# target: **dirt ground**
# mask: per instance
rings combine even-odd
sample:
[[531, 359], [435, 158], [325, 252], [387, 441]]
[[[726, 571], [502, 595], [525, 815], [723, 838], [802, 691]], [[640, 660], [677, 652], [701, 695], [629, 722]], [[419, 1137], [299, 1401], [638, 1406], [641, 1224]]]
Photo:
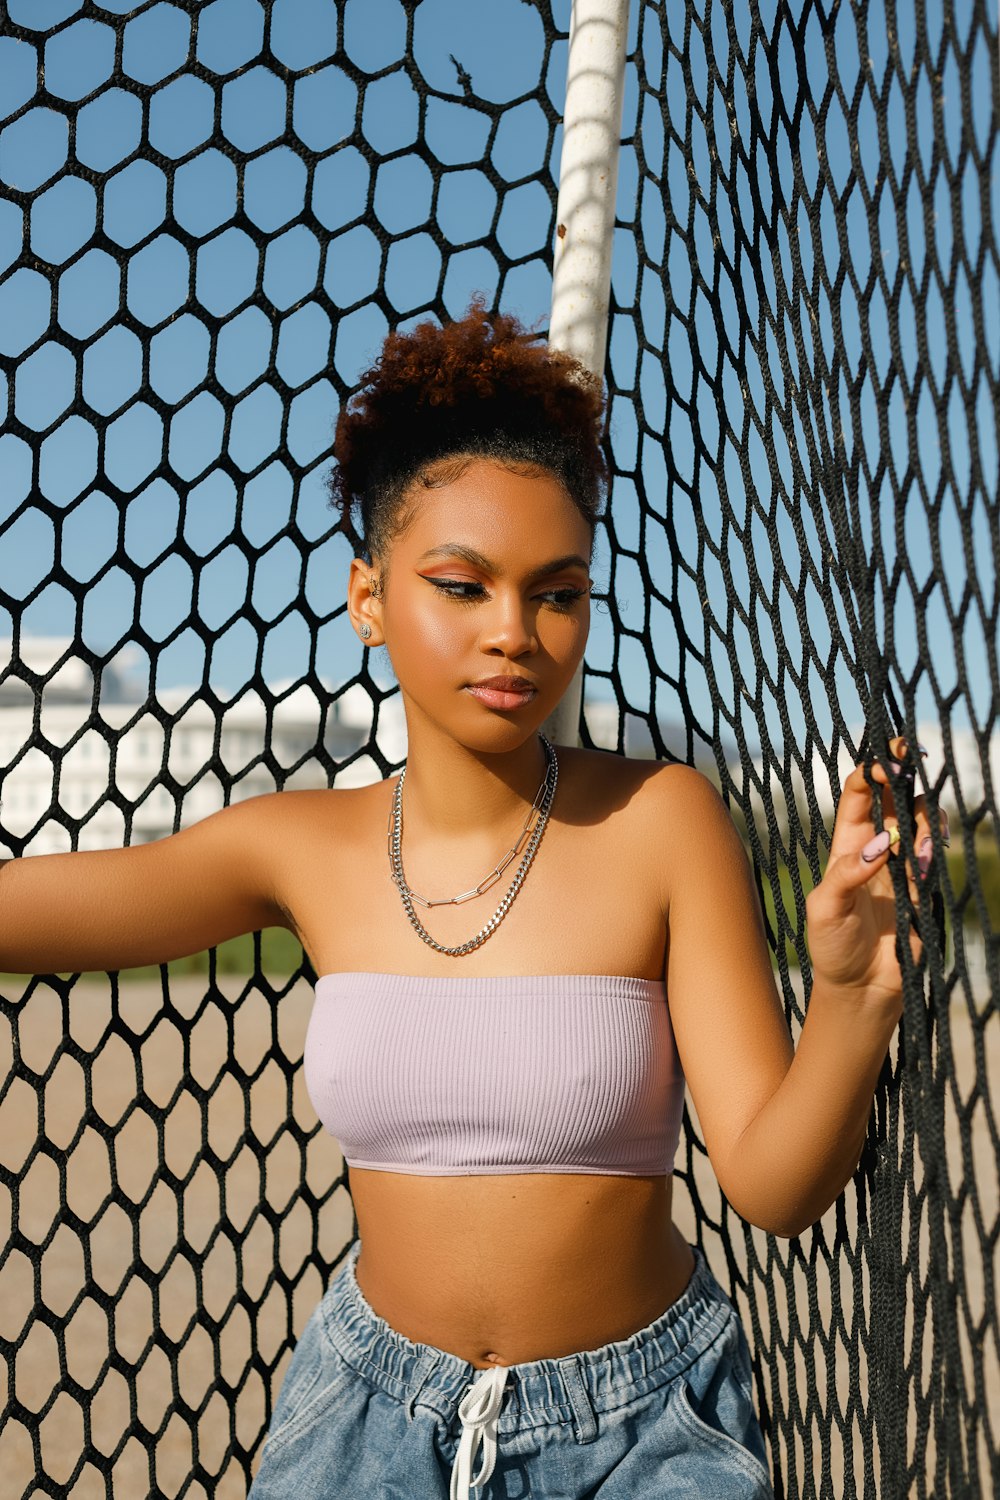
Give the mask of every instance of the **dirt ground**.
[[[318, 1126], [298, 1068], [313, 995], [302, 981], [278, 999], [235, 977], [224, 977], [220, 993], [206, 997], [204, 980], [175, 981], [166, 1008], [158, 982], [121, 985], [119, 1007], [125, 1030], [108, 1036], [111, 1002], [107, 984], [76, 985], [67, 1003], [43, 983], [16, 1007], [17, 1030], [0, 1018], [0, 1078], [9, 1078], [17, 1041], [21, 1063], [0, 1104], [0, 1166], [15, 1189], [1, 1188], [5, 1216], [42, 1254], [7, 1253], [0, 1263], [0, 1336], [6, 1348], [24, 1338], [15, 1356], [0, 1354], [1, 1400], [15, 1399], [32, 1416], [0, 1425], [0, 1497], [55, 1495], [100, 1500], [109, 1492], [133, 1500], [150, 1494], [244, 1500], [247, 1486], [229, 1444], [258, 1453], [265, 1425], [265, 1382], [247, 1367], [256, 1343], [276, 1391], [290, 1354], [282, 1346], [300, 1331], [324, 1288], [317, 1262], [331, 1263], [351, 1238], [354, 1220], [347, 1195], [338, 1147]], [[861, 1487], [862, 1428], [869, 1399], [863, 1340], [873, 1309], [866, 1262], [856, 1280], [846, 1254], [819, 1255], [812, 1283], [805, 1276], [811, 1235], [801, 1241], [802, 1256], [744, 1225], [724, 1206], [710, 1166], [698, 1152], [692, 1178], [709, 1222], [728, 1224], [738, 1307], [752, 1343], [756, 1326], [764, 1346], [764, 1389], [771, 1408], [803, 1403], [797, 1430], [813, 1434], [808, 1453], [800, 1435], [779, 1457], [784, 1474], [817, 1473], [831, 1412], [846, 1414], [826, 1445], [834, 1495], [842, 1493], [846, 1464]], [[970, 1003], [958, 989], [949, 1015], [953, 1087], [945, 1092], [945, 1133], [950, 1191], [975, 1183], [950, 1250], [959, 1276], [962, 1356], [971, 1377], [973, 1347], [981, 1348], [990, 1445], [1000, 1440], [1000, 1359], [984, 1306], [985, 1289], [1000, 1271], [997, 1157], [985, 1100], [976, 1089], [978, 1051], [990, 1099], [1000, 1081], [1000, 1017], [981, 1024], [985, 996]], [[902, 1357], [919, 1368], [921, 1389], [932, 1379], [930, 1335], [907, 1298]], [[928, 1234], [918, 1195], [910, 1194], [916, 1257], [907, 1274], [925, 1279]], [[785, 1282], [773, 1273], [791, 1259], [798, 1321], [815, 1335], [802, 1344], [790, 1338]], [[724, 1285], [731, 1285], [723, 1240], [710, 1228], [704, 1238], [710, 1264]], [[679, 1180], [674, 1202], [682, 1233], [697, 1235], [690, 1194]], [[844, 1196], [849, 1242], [855, 1242], [857, 1204], [853, 1185]], [[821, 1220], [822, 1244], [834, 1245], [836, 1214]], [[850, 1346], [861, 1352], [859, 1380], [851, 1395]], [[122, 1441], [130, 1422], [131, 1385], [139, 1434]], [[174, 1383], [185, 1412], [166, 1415]], [[810, 1374], [818, 1389], [815, 1407], [804, 1407]], [[86, 1450], [93, 1456], [73, 1481], [71, 1477]], [[36, 1444], [47, 1483], [36, 1481]], [[307, 1201], [326, 1201], [315, 1219]]]

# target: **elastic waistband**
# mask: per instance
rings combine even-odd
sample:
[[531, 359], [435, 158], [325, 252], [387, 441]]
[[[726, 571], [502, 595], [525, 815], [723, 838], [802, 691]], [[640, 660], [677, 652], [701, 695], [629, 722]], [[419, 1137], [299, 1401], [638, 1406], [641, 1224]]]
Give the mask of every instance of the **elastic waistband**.
[[[563, 1357], [509, 1365], [507, 1390], [497, 1428], [501, 1434], [541, 1425], [587, 1422], [588, 1409], [596, 1416], [629, 1405], [639, 1397], [670, 1382], [692, 1364], [720, 1336], [733, 1312], [732, 1306], [695, 1245], [695, 1269], [681, 1296], [654, 1322], [625, 1339]], [[450, 1353], [409, 1340], [397, 1332], [369, 1306], [358, 1286], [354, 1269], [362, 1246], [356, 1241], [321, 1304], [325, 1332], [343, 1359], [373, 1386], [402, 1402], [411, 1418], [416, 1404], [433, 1409], [447, 1424], [455, 1418], [462, 1397], [483, 1371]], [[592, 1434], [578, 1431], [578, 1438], [585, 1442]]]

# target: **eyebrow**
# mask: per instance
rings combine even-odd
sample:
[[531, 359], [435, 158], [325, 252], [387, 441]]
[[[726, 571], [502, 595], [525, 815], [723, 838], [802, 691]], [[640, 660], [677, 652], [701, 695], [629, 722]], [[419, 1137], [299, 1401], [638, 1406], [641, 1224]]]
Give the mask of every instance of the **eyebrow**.
[[[417, 561], [421, 563], [438, 558], [460, 558], [494, 577], [499, 571], [492, 562], [470, 547], [456, 543], [449, 543], [427, 550]], [[589, 573], [589, 562], [579, 554], [568, 554], [551, 561], [531, 571], [526, 576], [529, 582], [570, 567], [580, 567]]]

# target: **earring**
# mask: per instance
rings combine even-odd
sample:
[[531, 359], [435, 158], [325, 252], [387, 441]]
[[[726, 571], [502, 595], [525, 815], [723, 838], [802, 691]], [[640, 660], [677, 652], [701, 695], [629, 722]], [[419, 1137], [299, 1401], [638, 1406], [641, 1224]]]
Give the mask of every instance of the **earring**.
[[366, 641], [371, 637], [371, 628], [366, 622], [359, 627], [359, 633], [362, 639]]

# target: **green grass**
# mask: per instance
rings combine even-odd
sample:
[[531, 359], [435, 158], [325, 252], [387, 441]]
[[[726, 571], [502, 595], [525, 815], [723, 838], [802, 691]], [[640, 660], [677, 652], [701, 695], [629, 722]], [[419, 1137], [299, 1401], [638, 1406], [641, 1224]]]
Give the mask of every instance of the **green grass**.
[[[293, 934], [283, 928], [266, 928], [260, 934], [261, 966], [264, 971], [276, 977], [285, 977], [297, 970], [303, 962], [303, 949]], [[215, 950], [217, 972], [229, 975], [248, 975], [254, 972], [254, 934], [246, 934], [222, 944]], [[205, 951], [169, 962], [166, 967], [170, 976], [207, 976], [209, 972], [209, 952]], [[119, 971], [123, 981], [159, 979], [160, 966], [150, 965]], [[82, 981], [101, 980], [105, 978], [105, 970], [81, 974]], [[23, 980], [25, 976], [3, 974], [0, 980]]]

